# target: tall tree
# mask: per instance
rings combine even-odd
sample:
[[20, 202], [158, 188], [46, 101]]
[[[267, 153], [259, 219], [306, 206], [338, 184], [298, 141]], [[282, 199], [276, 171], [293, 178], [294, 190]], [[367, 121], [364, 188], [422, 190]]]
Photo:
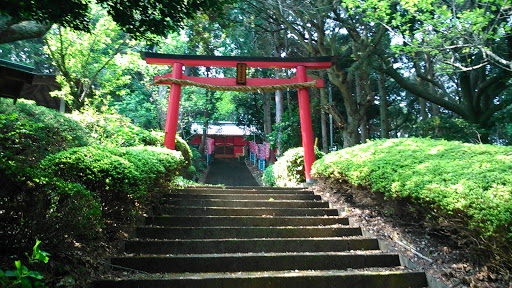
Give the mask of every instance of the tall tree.
[[0, 44], [24, 39], [39, 38], [45, 35], [53, 24], [79, 31], [90, 32], [93, 28], [90, 22], [91, 14], [91, 8], [95, 3], [101, 5], [124, 32], [128, 33], [136, 39], [143, 39], [154, 40], [156, 36], [166, 36], [170, 32], [179, 30], [185, 20], [193, 17], [196, 13], [201, 11], [210, 13], [218, 10], [231, 0], [200, 0], [182, 1], [178, 0], [166, 1], [160, 0], [150, 1], [128, 0], [65, 0], [61, 1], [43, 0], [34, 1], [30, 0], [5, 0], [0, 11]]
[[[127, 48], [128, 35], [122, 32], [119, 28], [111, 19], [104, 10], [96, 5], [92, 15], [92, 21], [94, 24], [93, 33], [79, 32], [75, 32], [69, 29], [58, 26], [53, 28], [45, 39], [48, 52], [51, 57], [54, 64], [58, 69], [60, 73], [57, 78], [63, 88], [58, 94], [67, 98], [73, 108], [78, 109], [84, 106], [87, 100], [91, 100], [102, 88], [107, 89], [114, 86], [112, 80], [126, 82], [122, 77], [111, 77], [111, 73], [119, 73], [114, 69], [107, 69], [115, 64], [114, 58], [122, 51]], [[108, 94], [103, 91], [103, 95]]]
[[[384, 33], [376, 34], [371, 25], [361, 24], [357, 18], [347, 19], [341, 14], [339, 7], [326, 0], [309, 1], [307, 2], [291, 0], [275, 0], [273, 1], [257, 2], [254, 6], [254, 12], [287, 29], [289, 34], [300, 43], [307, 52], [306, 56], [339, 56], [340, 59], [328, 73], [329, 79], [341, 92], [343, 104], [343, 109], [336, 109], [332, 106], [329, 112], [332, 114], [343, 134], [344, 146], [348, 147], [359, 143], [360, 139], [359, 129], [367, 109], [373, 102], [375, 93], [371, 91], [371, 87], [369, 81], [361, 81], [361, 92], [357, 98], [354, 94], [356, 73], [365, 79], [369, 79], [366, 61], [360, 61], [356, 63], [351, 55], [364, 52], [359, 42], [364, 41], [371, 43], [380, 41]], [[341, 31], [347, 29], [348, 33]]]
[[[467, 121], [479, 125], [483, 131], [489, 131], [493, 124], [496, 113], [510, 107], [512, 100], [506, 91], [510, 90], [512, 75], [512, 37], [510, 23], [510, 5], [506, 5], [506, 1], [498, 0], [472, 1], [437, 1], [433, 0], [421, 1], [372, 1], [363, 2], [355, 1], [346, 1], [345, 6], [351, 15], [364, 15], [364, 18], [387, 30], [392, 36], [392, 40], [379, 48], [376, 53], [379, 57], [384, 72], [396, 81], [401, 87], [422, 98], [457, 114]], [[484, 143], [489, 140], [486, 132], [481, 136]], [[416, 63], [416, 67], [409, 68], [407, 63]], [[410, 77], [412, 70], [417, 75], [416, 79]]]

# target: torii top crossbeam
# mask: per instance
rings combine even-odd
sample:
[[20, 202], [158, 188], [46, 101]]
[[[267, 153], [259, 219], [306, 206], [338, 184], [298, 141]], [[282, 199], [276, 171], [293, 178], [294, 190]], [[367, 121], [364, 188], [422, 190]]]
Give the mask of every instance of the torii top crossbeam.
[[187, 55], [165, 54], [149, 52], [141, 52], [142, 59], [145, 59], [147, 64], [162, 65], [172, 65], [177, 62], [181, 63], [185, 66], [225, 67], [236, 67], [237, 63], [246, 63], [247, 67], [256, 68], [295, 68], [299, 66], [303, 66], [307, 69], [327, 69], [331, 67], [334, 57], [329, 56], [325, 57], [284, 58], [274, 57], [253, 57], [231, 56], [214, 56], [192, 55]]

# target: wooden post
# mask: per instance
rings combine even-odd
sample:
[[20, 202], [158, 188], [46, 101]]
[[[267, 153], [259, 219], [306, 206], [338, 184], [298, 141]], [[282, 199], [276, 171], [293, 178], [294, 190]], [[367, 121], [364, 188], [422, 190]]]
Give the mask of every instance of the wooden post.
[[[313, 182], [310, 174], [312, 165], [315, 160], [312, 126], [311, 117], [309, 97], [307, 88], [298, 89], [298, 97], [300, 117], [302, 139], [302, 143], [304, 150], [304, 158], [305, 174], [306, 182], [309, 183]], [[298, 80], [302, 82], [306, 82], [307, 77], [306, 72], [306, 68], [303, 66], [297, 66], [297, 76]]]
[[[172, 84], [169, 99], [167, 115], [166, 123], [165, 134], [164, 146], [172, 150], [175, 150], [175, 140], [177, 129], [178, 122], [179, 118], [179, 104], [181, 93], [181, 85], [177, 84]], [[182, 73], [183, 64], [178, 62], [173, 63], [172, 78], [181, 79], [183, 72]]]

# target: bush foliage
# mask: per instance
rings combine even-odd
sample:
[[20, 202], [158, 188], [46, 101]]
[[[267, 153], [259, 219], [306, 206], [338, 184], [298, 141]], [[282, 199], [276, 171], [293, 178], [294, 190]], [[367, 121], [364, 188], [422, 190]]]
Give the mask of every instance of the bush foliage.
[[458, 228], [460, 233], [464, 233], [478, 242], [482, 242], [506, 249], [510, 249], [512, 238], [512, 147], [466, 144], [441, 140], [410, 138], [406, 139], [381, 140], [331, 153], [314, 163], [313, 168], [313, 175], [321, 179], [340, 182], [347, 181], [354, 185], [366, 186], [376, 193], [383, 193], [387, 199], [405, 200], [427, 208], [433, 219], [446, 218], [452, 223], [462, 223]]
[[2, 190], [1, 206], [6, 210], [1, 216], [1, 231], [10, 231], [12, 237], [5, 237], [2, 246], [23, 249], [28, 243], [26, 239], [40, 238], [52, 248], [67, 243], [82, 243], [101, 237], [106, 224], [116, 220], [132, 220], [139, 206], [150, 201], [164, 184], [170, 182], [184, 165], [184, 160], [180, 153], [163, 148], [149, 147], [115, 148], [95, 147], [88, 146], [75, 148], [52, 155], [42, 160], [36, 168], [20, 168], [7, 161], [0, 161], [0, 180], [7, 184]]
[[264, 172], [262, 176], [262, 183], [266, 186], [272, 187], [276, 186], [276, 185], [273, 168], [273, 166], [275, 165], [271, 164], [264, 170]]
[[[304, 173], [304, 151], [302, 147], [288, 149], [274, 164], [272, 170], [273, 175], [276, 186], [283, 187], [292, 186], [297, 186], [306, 181]], [[320, 158], [324, 155], [320, 150], [315, 149], [315, 155], [316, 159]]]
[[56, 153], [70, 148], [88, 145], [89, 131], [83, 127], [77, 122], [54, 110], [21, 101], [21, 99], [15, 106], [10, 99], [0, 98], [0, 156], [4, 159], [9, 159], [23, 165], [27, 166], [35, 164], [48, 155]]
[[[57, 111], [20, 100], [14, 105], [12, 100], [0, 98], [0, 155], [5, 159], [9, 159], [25, 166], [35, 165], [46, 156], [75, 147], [79, 147], [91, 145], [98, 145], [111, 147], [156, 146], [161, 146], [163, 142], [163, 133], [147, 131], [131, 124], [129, 119], [120, 115], [112, 114], [100, 114], [96, 112], [87, 111], [83, 113], [63, 114]], [[187, 158], [188, 154], [184, 153], [185, 159], [190, 162]], [[188, 150], [184, 147], [183, 152]]]
[[71, 149], [48, 157], [42, 161], [40, 167], [51, 174], [68, 182], [81, 184], [94, 194], [102, 202], [103, 213], [108, 214], [114, 213], [120, 215], [125, 215], [118, 209], [128, 209], [134, 205], [134, 200], [141, 199], [149, 192], [160, 183], [171, 180], [185, 164], [180, 152], [161, 148], [107, 148], [90, 146]]
[[98, 145], [114, 147], [130, 147], [142, 145], [151, 146], [159, 146], [163, 143], [161, 135], [140, 128], [131, 123], [131, 120], [123, 116], [116, 114], [102, 114], [92, 111], [84, 111], [80, 113], [76, 112], [70, 115], [70, 117], [79, 123], [90, 132], [90, 145]]
[[[162, 133], [148, 132], [133, 125], [125, 118], [88, 112], [83, 115], [76, 114], [71, 117], [56, 111], [21, 101], [14, 105], [11, 100], [0, 99], [0, 215], [0, 254], [2, 259], [18, 254], [30, 248], [36, 238], [40, 239], [52, 254], [65, 254], [87, 243], [97, 243], [119, 233], [119, 225], [131, 226], [141, 207], [147, 207], [158, 198], [159, 193], [166, 191], [180, 172], [189, 171], [181, 152], [143, 145], [163, 143]], [[191, 152], [183, 144], [182, 152], [190, 157]]]
[[193, 155], [191, 149], [187, 143], [180, 136], [176, 135], [175, 142], [175, 149], [181, 153], [184, 159], [185, 163], [181, 172], [179, 173], [189, 179], [192, 178], [196, 170], [192, 164]]

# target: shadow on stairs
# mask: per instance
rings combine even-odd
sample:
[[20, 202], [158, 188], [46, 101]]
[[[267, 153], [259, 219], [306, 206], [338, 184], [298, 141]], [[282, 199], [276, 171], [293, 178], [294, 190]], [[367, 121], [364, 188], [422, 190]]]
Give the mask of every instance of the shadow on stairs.
[[94, 282], [94, 287], [317, 287], [428, 287], [425, 272], [412, 270], [401, 265], [398, 255], [381, 251], [377, 239], [364, 237], [360, 228], [349, 226], [348, 219], [339, 217], [337, 210], [329, 208], [329, 204], [309, 190], [297, 188], [284, 189], [261, 187], [235, 187], [219, 188], [203, 187], [179, 190], [166, 196], [162, 201], [164, 205], [154, 211], [155, 215], [146, 219], [145, 225], [137, 228], [136, 238], [126, 241], [124, 254], [110, 259], [114, 268], [121, 272], [118, 277], [104, 278]]

